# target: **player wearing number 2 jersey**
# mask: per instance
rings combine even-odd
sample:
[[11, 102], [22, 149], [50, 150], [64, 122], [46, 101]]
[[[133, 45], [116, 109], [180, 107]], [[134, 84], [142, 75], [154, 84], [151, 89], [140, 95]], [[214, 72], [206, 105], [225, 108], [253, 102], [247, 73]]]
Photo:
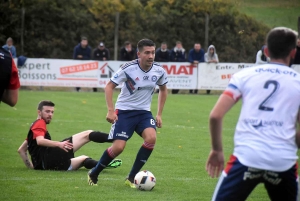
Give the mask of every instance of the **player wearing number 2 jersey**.
[[[124, 183], [132, 188], [136, 188], [133, 182], [135, 176], [140, 170], [146, 162], [151, 154], [156, 142], [156, 126], [160, 128], [162, 125], [162, 121], [161, 117], [167, 94], [167, 76], [165, 71], [159, 64], [154, 62], [155, 50], [155, 44], [150, 39], [144, 39], [138, 42], [138, 59], [125, 64], [113, 76], [105, 89], [106, 101], [108, 109], [107, 121], [113, 124], [108, 138], [114, 140], [112, 146], [105, 151], [102, 156], [96, 167], [91, 170], [88, 174], [88, 185], [96, 185], [98, 180], [98, 176], [103, 169], [117, 156], [124, 150], [126, 143], [132, 136], [135, 131], [139, 135], [145, 140], [137, 155], [135, 161], [126, 181]], [[158, 98], [158, 109], [155, 121], [150, 111], [152, 96], [156, 86], [157, 84], [160, 90]], [[119, 95], [114, 110], [112, 97], [114, 88], [122, 83], [123, 85], [121, 92]]]
[[[288, 67], [291, 58], [295, 55], [295, 51], [297, 36], [294, 31], [286, 28], [274, 28], [268, 33], [267, 40], [267, 47], [265, 52], [271, 59], [270, 64], [261, 65], [241, 71], [233, 75], [227, 88], [221, 96], [215, 106], [210, 115], [210, 130], [212, 141], [212, 149], [207, 162], [206, 168], [210, 176], [218, 176], [221, 170], [222, 173], [214, 193], [212, 200], [232, 200], [236, 201], [241, 200], [245, 200], [258, 183], [263, 183], [271, 200], [297, 200], [297, 194], [298, 185], [297, 162], [296, 125], [299, 118], [300, 94], [300, 74]], [[243, 102], [239, 118], [236, 128], [234, 138], [234, 151], [223, 171], [224, 156], [223, 156], [221, 135], [222, 127], [222, 119], [226, 112], [241, 98]]]

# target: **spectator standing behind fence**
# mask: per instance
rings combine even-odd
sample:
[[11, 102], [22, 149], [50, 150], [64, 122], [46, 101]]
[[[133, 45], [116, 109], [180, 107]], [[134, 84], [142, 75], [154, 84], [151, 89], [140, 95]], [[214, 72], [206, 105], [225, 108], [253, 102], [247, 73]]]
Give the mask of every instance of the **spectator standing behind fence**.
[[[85, 37], [81, 37], [81, 42], [79, 44], [75, 46], [73, 54], [73, 59], [80, 60], [90, 60], [91, 58], [91, 48], [92, 47], [88, 46], [88, 39]], [[80, 91], [80, 87], [76, 87], [76, 91], [78, 92]], [[96, 87], [95, 89], [94, 87], [94, 92], [96, 88], [96, 92], [97, 91]]]
[[[205, 62], [210, 63], [218, 63], [219, 61], [218, 56], [216, 52], [216, 50], [214, 46], [215, 45], [210, 45], [208, 48], [207, 52], [204, 54], [204, 58]], [[211, 90], [206, 90], [206, 93], [209, 94], [210, 94]]]
[[170, 60], [170, 51], [171, 50], [167, 49], [167, 44], [166, 42], [162, 42], [161, 45], [161, 47], [156, 50], [155, 59], [155, 61], [160, 62], [169, 62]]
[[264, 64], [268, 63], [269, 62], [269, 58], [265, 55], [264, 50], [266, 46], [265, 44], [264, 46], [262, 46], [261, 50], [258, 51], [256, 57], [256, 63], [257, 65]]
[[13, 47], [13, 39], [10, 37], [9, 37], [6, 42], [6, 44], [2, 46], [4, 49], [10, 52], [13, 58], [16, 58], [17, 56], [16, 49], [14, 45]]
[[[181, 41], [177, 41], [176, 44], [176, 46], [171, 50], [170, 57], [171, 61], [176, 62], [185, 62], [186, 60], [185, 50], [182, 45]], [[180, 89], [172, 89], [172, 94], [178, 94], [179, 90]]]
[[136, 57], [136, 52], [134, 48], [132, 46], [131, 42], [127, 41], [124, 44], [124, 48], [123, 46], [120, 50], [120, 60], [123, 61], [131, 61], [135, 59]]
[[103, 42], [100, 42], [99, 46], [95, 49], [94, 48], [93, 55], [93, 60], [103, 61], [110, 60], [110, 53], [109, 51], [105, 46]]
[[[205, 53], [203, 49], [201, 48], [201, 44], [199, 43], [195, 43], [193, 48], [189, 51], [188, 57], [188, 61], [192, 64], [197, 66], [198, 68], [198, 64], [201, 62], [204, 62], [204, 53]], [[198, 90], [196, 89], [194, 90], [189, 90], [190, 94], [194, 93], [197, 94], [198, 92]]]
[[185, 62], [186, 60], [185, 50], [182, 46], [182, 44], [179, 40], [178, 42], [177, 40], [176, 45], [172, 50], [171, 53], [171, 61], [176, 62]]

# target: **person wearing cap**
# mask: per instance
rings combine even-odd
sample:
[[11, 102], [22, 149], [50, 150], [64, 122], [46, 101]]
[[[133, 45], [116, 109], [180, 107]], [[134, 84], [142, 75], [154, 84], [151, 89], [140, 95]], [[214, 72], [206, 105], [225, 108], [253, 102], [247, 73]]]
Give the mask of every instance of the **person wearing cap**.
[[98, 47], [94, 49], [93, 54], [93, 60], [105, 61], [110, 59], [110, 53], [109, 51], [105, 46], [103, 42], [100, 42], [100, 43]]
[[16, 49], [14, 45], [13, 47], [13, 39], [10, 37], [9, 37], [6, 42], [6, 44], [1, 47], [3, 48], [11, 53], [12, 57], [15, 58], [17, 57]]

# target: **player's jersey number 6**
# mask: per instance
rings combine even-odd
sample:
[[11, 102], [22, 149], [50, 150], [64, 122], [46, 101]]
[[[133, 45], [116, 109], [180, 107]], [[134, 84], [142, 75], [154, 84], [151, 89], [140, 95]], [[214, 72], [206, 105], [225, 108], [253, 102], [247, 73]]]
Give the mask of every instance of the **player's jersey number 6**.
[[259, 105], [258, 109], [260, 110], [267, 111], [272, 111], [275, 109], [271, 107], [267, 107], [265, 104], [274, 94], [279, 87], [279, 83], [277, 81], [273, 80], [269, 80], [264, 84], [264, 88], [267, 89], [268, 89], [269, 85], [274, 85], [274, 88], [273, 91], [269, 94], [270, 95], [266, 97], [263, 102]]

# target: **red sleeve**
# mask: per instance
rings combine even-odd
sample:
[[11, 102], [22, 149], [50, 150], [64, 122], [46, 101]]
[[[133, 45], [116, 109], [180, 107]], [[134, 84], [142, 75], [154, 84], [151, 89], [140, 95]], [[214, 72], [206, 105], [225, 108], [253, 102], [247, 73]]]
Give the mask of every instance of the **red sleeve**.
[[31, 128], [31, 129], [33, 133], [33, 139], [34, 139], [39, 136], [43, 136], [44, 137], [47, 131], [46, 126], [46, 124], [44, 120], [40, 119], [41, 120], [36, 121], [32, 127]]
[[18, 74], [18, 70], [13, 59], [12, 60], [12, 70], [9, 84], [8, 89], [12, 90], [16, 90], [16, 89], [20, 88], [20, 83]]

